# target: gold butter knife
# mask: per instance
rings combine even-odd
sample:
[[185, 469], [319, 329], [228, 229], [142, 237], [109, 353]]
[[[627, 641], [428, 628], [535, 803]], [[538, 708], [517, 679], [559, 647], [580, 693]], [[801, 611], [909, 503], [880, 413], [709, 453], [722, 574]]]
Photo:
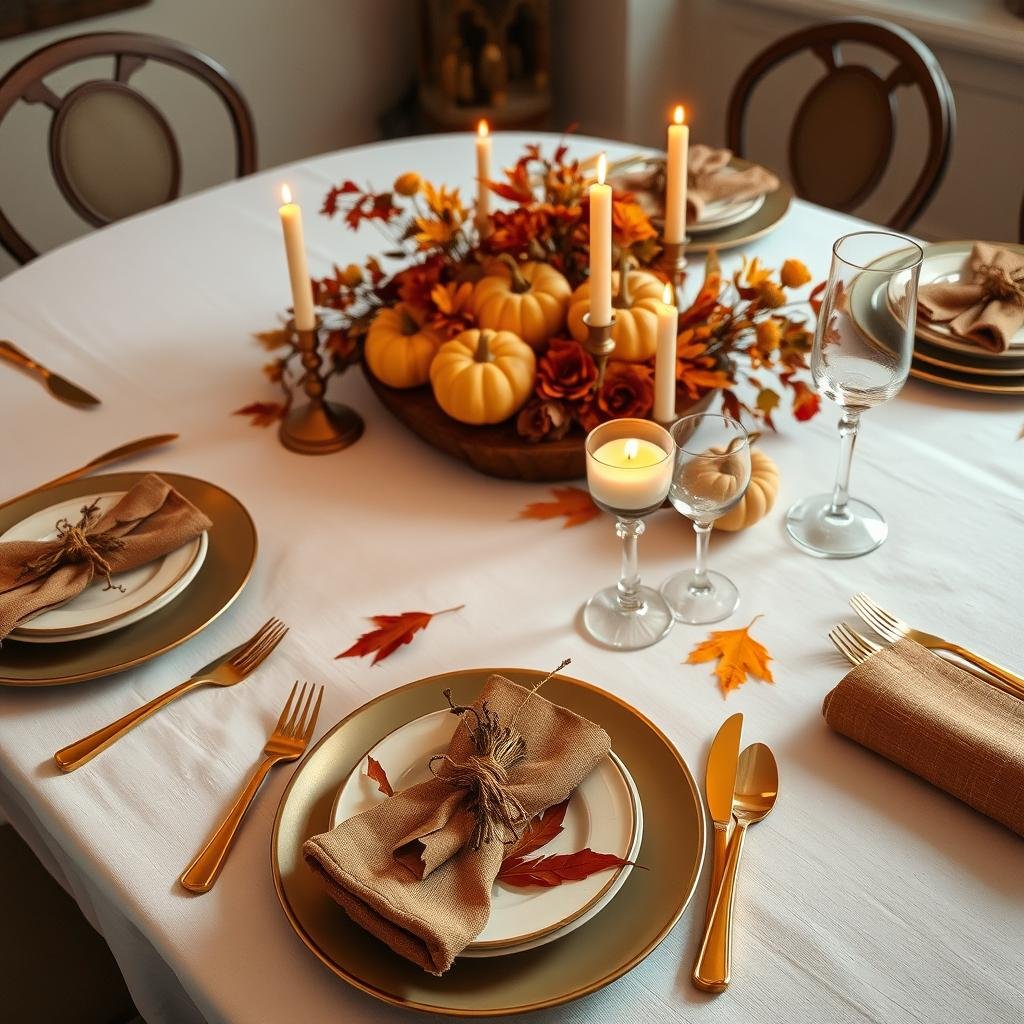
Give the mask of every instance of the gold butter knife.
[[0, 339], [0, 357], [38, 376], [53, 396], [69, 404], [80, 406], [100, 405], [100, 400], [89, 392], [39, 363], [9, 341]]
[[0, 503], [0, 511], [20, 500], [61, 484], [69, 482], [102, 467], [129, 457], [137, 453], [166, 444], [177, 439], [179, 435], [174, 432], [146, 437], [127, 443], [100, 455], [83, 465], [47, 482]]
[[736, 713], [728, 718], [721, 726], [712, 744], [707, 761], [705, 780], [705, 794], [714, 829], [712, 870], [707, 902], [706, 920], [710, 918], [711, 912], [721, 881], [724, 866], [729, 827], [731, 820], [743, 717], [741, 713]]

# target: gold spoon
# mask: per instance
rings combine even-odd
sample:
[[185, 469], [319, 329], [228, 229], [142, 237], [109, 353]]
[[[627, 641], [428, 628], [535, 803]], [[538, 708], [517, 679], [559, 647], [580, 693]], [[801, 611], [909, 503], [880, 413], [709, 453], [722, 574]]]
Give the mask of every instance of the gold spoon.
[[733, 814], [736, 824], [728, 849], [721, 883], [692, 973], [692, 983], [703, 991], [722, 992], [730, 982], [731, 958], [732, 914], [736, 877], [747, 827], [764, 819], [774, 807], [778, 792], [778, 774], [774, 756], [766, 744], [756, 743], [743, 750], [739, 758], [733, 802]]

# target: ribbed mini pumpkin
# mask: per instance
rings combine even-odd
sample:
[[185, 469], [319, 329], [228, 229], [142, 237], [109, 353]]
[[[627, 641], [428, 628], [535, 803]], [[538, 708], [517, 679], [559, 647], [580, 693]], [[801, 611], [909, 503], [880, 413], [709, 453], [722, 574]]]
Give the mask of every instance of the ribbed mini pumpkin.
[[427, 383], [431, 364], [443, 340], [435, 331], [423, 324], [424, 314], [403, 303], [399, 303], [392, 307], [383, 307], [377, 313], [368, 329], [364, 350], [364, 358], [372, 374], [384, 384], [396, 388], [413, 388]]
[[569, 283], [561, 273], [547, 264], [536, 262], [517, 263], [509, 254], [503, 254], [477, 283], [474, 289], [471, 304], [474, 315], [481, 328], [514, 333], [532, 348], [537, 348], [557, 333], [564, 324], [571, 291]]
[[[714, 529], [735, 532], [752, 525], [764, 518], [773, 507], [778, 493], [780, 480], [777, 466], [769, 457], [756, 448], [750, 448], [750, 481], [746, 492], [738, 504], [714, 522]], [[728, 462], [724, 462], [724, 468], [709, 468], [703, 471], [706, 475], [728, 477]], [[714, 494], [719, 490], [714, 481], [705, 481], [711, 484]], [[724, 479], [721, 488], [725, 493], [729, 490]]]
[[536, 369], [536, 358], [533, 351], [521, 338], [509, 331], [501, 331], [470, 329], [442, 345], [430, 367], [430, 378], [435, 398], [443, 411], [454, 420], [473, 425], [495, 424], [506, 420], [520, 409], [533, 391]]

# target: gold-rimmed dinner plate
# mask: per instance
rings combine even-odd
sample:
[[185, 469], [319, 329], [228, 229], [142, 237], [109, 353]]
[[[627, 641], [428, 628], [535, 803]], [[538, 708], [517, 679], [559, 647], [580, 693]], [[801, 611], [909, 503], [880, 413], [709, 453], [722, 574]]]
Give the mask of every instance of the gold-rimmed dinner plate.
[[[164, 653], [203, 630], [231, 605], [248, 581], [257, 553], [257, 533], [248, 512], [232, 495], [212, 483], [175, 473], [160, 473], [161, 477], [203, 511], [211, 521], [206, 558], [190, 586], [156, 613], [124, 629], [92, 638], [51, 644], [21, 643], [11, 635], [0, 646], [0, 685], [39, 686], [72, 683], [120, 672]], [[146, 475], [139, 471], [81, 478], [25, 498], [0, 511], [0, 533], [35, 512], [60, 501], [104, 492], [127, 491]]]
[[286, 915], [301, 941], [337, 976], [357, 988], [394, 1006], [452, 1016], [502, 1016], [559, 1005], [597, 990], [627, 973], [658, 945], [681, 916], [695, 888], [703, 859], [705, 827], [702, 805], [693, 778], [678, 752], [663, 733], [629, 704], [595, 686], [559, 675], [545, 683], [544, 696], [602, 725], [636, 783], [644, 809], [644, 833], [637, 860], [644, 870], [633, 870], [618, 895], [599, 915], [577, 930], [545, 946], [496, 958], [461, 959], [440, 979], [412, 965], [355, 925], [324, 891], [300, 854], [304, 840], [327, 829], [337, 790], [370, 749], [399, 726], [444, 706], [443, 688], [451, 687], [455, 702], [472, 702], [494, 670], [526, 686], [538, 682], [545, 674], [531, 669], [466, 669], [420, 680], [391, 691], [358, 709], [328, 732], [304, 759], [290, 781], [277, 812], [272, 839], [272, 867], [276, 889]]

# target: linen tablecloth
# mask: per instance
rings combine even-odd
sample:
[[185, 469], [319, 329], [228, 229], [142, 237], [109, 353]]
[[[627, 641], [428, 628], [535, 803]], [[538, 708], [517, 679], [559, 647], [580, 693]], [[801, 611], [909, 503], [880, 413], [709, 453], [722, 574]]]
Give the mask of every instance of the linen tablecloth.
[[[710, 563], [739, 583], [743, 603], [723, 629], [764, 614], [753, 632], [773, 653], [774, 687], [752, 681], [724, 701], [707, 666], [681, 664], [706, 629], [678, 625], [664, 642], [640, 653], [612, 653], [586, 642], [575, 624], [581, 602], [615, 578], [618, 552], [608, 518], [574, 529], [515, 518], [523, 505], [547, 497], [545, 486], [488, 479], [422, 445], [387, 415], [355, 370], [332, 386], [368, 420], [365, 438], [349, 451], [320, 459], [295, 456], [232, 411], [258, 398], [274, 398], [251, 332], [271, 327], [290, 299], [276, 212], [278, 185], [288, 180], [303, 205], [313, 273], [387, 247], [371, 227], [356, 235], [316, 215], [322, 193], [345, 177], [383, 187], [406, 169], [472, 191], [473, 145], [470, 134], [356, 148], [250, 177], [96, 232], [0, 281], [0, 333], [103, 398], [90, 413], [64, 407], [15, 370], [0, 366], [0, 417], [5, 433], [2, 491], [13, 494], [132, 437], [176, 429], [182, 440], [129, 466], [201, 475], [233, 492], [250, 508], [262, 546], [253, 579], [233, 610], [188, 644], [135, 671], [70, 687], [0, 691], [0, 807], [106, 938], [148, 1023], [413, 1020], [344, 985], [315, 960], [293, 934], [276, 900], [270, 872], [269, 829], [292, 767], [273, 772], [252, 809], [221, 879], [210, 895], [190, 898], [175, 882], [241, 786], [296, 677], [328, 683], [317, 736], [361, 703], [399, 684], [448, 669], [486, 665], [549, 667], [570, 655], [572, 672], [629, 700], [667, 731], [701, 780], [708, 743], [727, 713], [745, 712], [744, 740], [771, 743], [780, 764], [781, 794], [777, 809], [749, 835], [738, 898], [733, 984], [718, 998], [699, 994], [688, 981], [707, 880], [683, 920], [650, 957], [621, 981], [579, 1002], [530, 1017], [548, 1024], [589, 1021], [926, 1022], [1021, 1021], [1024, 845], [1005, 829], [828, 730], [820, 714], [822, 697], [846, 669], [825, 638], [854, 591], [864, 590], [917, 625], [951, 633], [999, 661], [1020, 666], [1020, 568], [1024, 561], [1024, 506], [1021, 501], [1023, 403], [908, 383], [897, 400], [865, 415], [854, 464], [853, 492], [883, 509], [891, 535], [880, 551], [856, 561], [818, 561], [796, 552], [783, 537], [783, 512], [794, 499], [830, 488], [839, 447], [833, 406], [807, 425], [779, 415], [780, 432], [759, 442], [781, 468], [781, 493], [770, 519], [739, 535], [713, 535]], [[273, 613], [293, 629], [267, 665], [241, 687], [196, 692], [162, 712], [70, 777], [57, 774], [52, 752], [176, 683], [250, 634]], [[860, 222], [797, 201], [779, 230], [747, 248], [773, 266], [794, 255], [823, 277], [834, 239]], [[464, 611], [442, 617], [388, 661], [334, 660], [378, 613], [440, 609], [465, 602]], [[652, 516], [641, 545], [642, 576], [654, 584], [692, 560], [693, 530], [674, 510]], [[532, 135], [498, 135], [495, 165], [511, 163]], [[597, 140], [575, 139], [581, 156], [600, 148]]]

